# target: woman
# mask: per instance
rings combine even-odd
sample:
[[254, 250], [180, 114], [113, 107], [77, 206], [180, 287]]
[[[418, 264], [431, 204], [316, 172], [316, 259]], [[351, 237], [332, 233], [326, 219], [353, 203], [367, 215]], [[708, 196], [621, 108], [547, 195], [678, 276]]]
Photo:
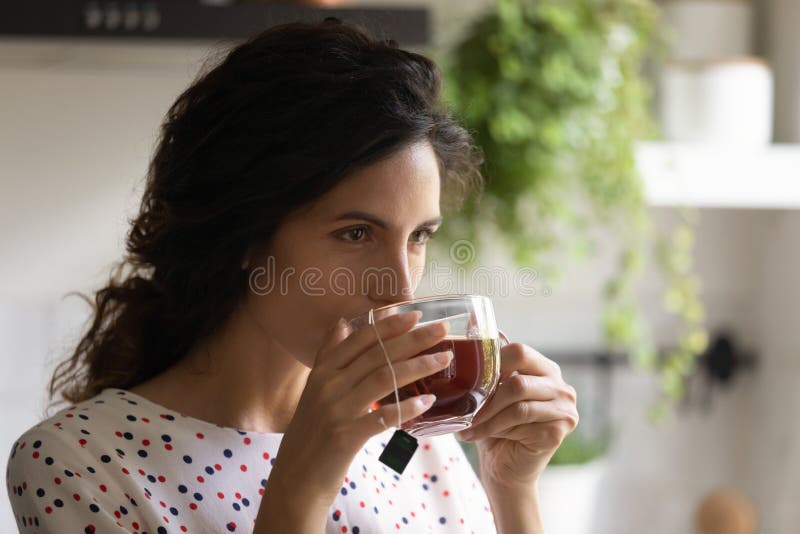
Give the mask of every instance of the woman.
[[[12, 448], [7, 481], [19, 529], [34, 532], [375, 532], [434, 528], [462, 532], [541, 532], [535, 482], [557, 447], [577, 423], [574, 390], [562, 381], [557, 365], [529, 347], [515, 343], [502, 348], [502, 385], [463, 439], [476, 440], [481, 462], [482, 485], [452, 435], [425, 438], [401, 478], [376, 460], [392, 431], [380, 424], [397, 416], [394, 404], [371, 412], [372, 403], [395, 390], [374, 332], [367, 328], [348, 334], [342, 320], [376, 307], [410, 298], [420, 279], [427, 242], [441, 223], [440, 205], [457, 206], [480, 184], [480, 154], [468, 134], [440, 105], [440, 74], [431, 60], [374, 38], [358, 28], [330, 18], [320, 23], [294, 23], [272, 28], [237, 47], [182, 94], [168, 112], [150, 169], [141, 207], [128, 235], [127, 254], [107, 286], [96, 294], [93, 321], [71, 357], [56, 370], [49, 390], [73, 404], [22, 435]], [[439, 326], [412, 329], [417, 316], [399, 315], [376, 323], [401, 385], [444, 369], [450, 359], [409, 358], [446, 336]], [[356, 291], [341, 291], [340, 274], [358, 279], [370, 268], [393, 273], [390, 290], [376, 281]], [[430, 406], [413, 397], [400, 403], [404, 421], [417, 417]]]

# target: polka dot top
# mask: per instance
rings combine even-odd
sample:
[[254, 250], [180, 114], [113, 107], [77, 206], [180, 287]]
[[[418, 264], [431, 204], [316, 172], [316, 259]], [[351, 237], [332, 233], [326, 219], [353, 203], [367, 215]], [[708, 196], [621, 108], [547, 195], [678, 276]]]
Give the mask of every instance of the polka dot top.
[[[180, 414], [127, 391], [110, 387], [95, 397], [63, 410], [24, 433], [12, 446], [7, 471], [8, 494], [20, 532], [59, 533], [106, 533], [251, 532], [271, 469], [283, 434], [249, 432], [221, 426]], [[478, 477], [452, 434], [418, 439], [419, 447], [401, 476], [377, 460], [381, 451], [394, 432], [392, 428], [370, 438], [355, 457], [330, 508], [324, 533], [442, 532], [487, 534], [496, 532], [489, 502]]]

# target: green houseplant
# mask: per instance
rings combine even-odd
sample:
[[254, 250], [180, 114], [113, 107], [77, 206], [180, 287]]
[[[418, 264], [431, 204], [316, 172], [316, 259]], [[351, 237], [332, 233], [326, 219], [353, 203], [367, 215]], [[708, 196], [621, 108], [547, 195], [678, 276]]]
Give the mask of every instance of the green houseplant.
[[[650, 87], [641, 72], [644, 61], [661, 46], [656, 7], [651, 0], [498, 0], [495, 6], [473, 22], [462, 39], [438, 59], [444, 70], [446, 101], [474, 135], [485, 156], [486, 189], [480, 201], [469, 200], [462, 210], [449, 216], [439, 244], [467, 239], [479, 246], [486, 238], [503, 243], [518, 266], [536, 266], [549, 279], [557, 279], [558, 269], [550, 261], [550, 252], [565, 250], [582, 259], [592, 254], [595, 244], [591, 233], [599, 228], [618, 239], [619, 268], [604, 286], [603, 331], [608, 350], [626, 353], [633, 363], [660, 372], [663, 396], [659, 404], [651, 407], [650, 415], [657, 418], [667, 414], [670, 402], [682, 398], [684, 378], [691, 372], [696, 356], [705, 350], [707, 339], [698, 280], [692, 271], [693, 211], [680, 209], [681, 221], [672, 231], [662, 235], [654, 230], [635, 162], [635, 141], [657, 136], [649, 111]], [[647, 324], [633, 291], [652, 252], [665, 278], [664, 309], [680, 318], [676, 346], [663, 355], [656, 350]]]

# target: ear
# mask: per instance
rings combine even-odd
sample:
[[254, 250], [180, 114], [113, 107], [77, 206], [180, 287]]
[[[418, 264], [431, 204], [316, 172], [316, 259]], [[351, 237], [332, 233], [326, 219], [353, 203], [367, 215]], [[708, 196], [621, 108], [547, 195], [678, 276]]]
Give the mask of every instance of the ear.
[[241, 270], [248, 270], [251, 264], [255, 246], [251, 245], [246, 251], [242, 258], [241, 265]]
[[241, 270], [248, 270], [254, 265], [259, 265], [263, 258], [267, 256], [271, 248], [268, 243], [252, 243], [246, 250], [241, 261]]

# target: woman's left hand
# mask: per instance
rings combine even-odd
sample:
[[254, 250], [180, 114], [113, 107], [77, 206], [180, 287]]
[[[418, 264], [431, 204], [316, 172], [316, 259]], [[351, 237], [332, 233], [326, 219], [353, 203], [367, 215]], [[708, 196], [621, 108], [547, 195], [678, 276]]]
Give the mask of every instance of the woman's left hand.
[[535, 483], [564, 438], [575, 429], [579, 420], [576, 404], [576, 390], [563, 380], [559, 366], [529, 346], [519, 343], [511, 343], [501, 348], [501, 369], [500, 382], [494, 395], [475, 417], [472, 427], [457, 434], [459, 439], [476, 442], [480, 460], [481, 478], [484, 483], [506, 488], [530, 489]]

